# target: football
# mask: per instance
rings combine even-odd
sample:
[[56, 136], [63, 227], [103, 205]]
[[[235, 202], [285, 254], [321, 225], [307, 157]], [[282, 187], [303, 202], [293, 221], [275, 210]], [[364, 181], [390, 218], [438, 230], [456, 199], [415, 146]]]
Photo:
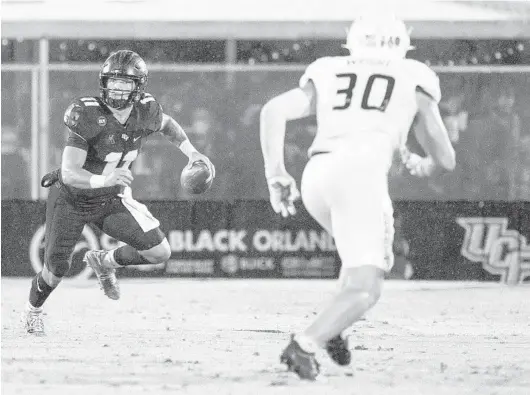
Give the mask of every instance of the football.
[[211, 186], [213, 181], [213, 177], [211, 177], [211, 173], [208, 167], [204, 162], [200, 161], [195, 161], [192, 165], [190, 169], [187, 165], [183, 170], [180, 179], [181, 185], [185, 191], [191, 194], [199, 194], [203, 193], [208, 190]]

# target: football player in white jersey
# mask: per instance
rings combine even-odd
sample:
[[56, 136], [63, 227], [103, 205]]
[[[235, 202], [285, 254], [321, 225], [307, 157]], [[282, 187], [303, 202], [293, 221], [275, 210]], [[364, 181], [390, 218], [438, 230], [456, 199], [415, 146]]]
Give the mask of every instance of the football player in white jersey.
[[[304, 171], [301, 188], [303, 202], [308, 211], [334, 238], [342, 264], [338, 291], [331, 302], [303, 333], [294, 334], [281, 356], [281, 361], [302, 378], [313, 380], [320, 374], [315, 352], [319, 348], [325, 348], [333, 360], [340, 365], [348, 365], [351, 357], [343, 332], [366, 313], [379, 300], [385, 273], [392, 269], [393, 210], [388, 191], [387, 175], [394, 155], [398, 151], [410, 173], [419, 177], [429, 176], [436, 172], [454, 170], [455, 154], [437, 106], [441, 96], [438, 76], [422, 62], [404, 58], [410, 48], [410, 39], [405, 23], [394, 18], [362, 18], [352, 23], [345, 46], [350, 52], [349, 56], [323, 57], [308, 66], [297, 87], [272, 99], [262, 108], [260, 135], [272, 208], [285, 217], [296, 214], [293, 202], [300, 196], [295, 181], [288, 173], [284, 165], [284, 142], [286, 121], [317, 114], [318, 131], [309, 151], [310, 159]], [[405, 144], [413, 119], [418, 111], [428, 127], [417, 138], [428, 155], [424, 158], [408, 151]]]

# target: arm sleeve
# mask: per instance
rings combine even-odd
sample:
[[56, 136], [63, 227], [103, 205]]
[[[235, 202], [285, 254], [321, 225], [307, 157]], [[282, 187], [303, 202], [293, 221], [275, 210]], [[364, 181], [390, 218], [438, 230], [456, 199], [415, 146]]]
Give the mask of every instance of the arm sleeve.
[[315, 85], [322, 68], [326, 58], [322, 58], [315, 61], [308, 66], [299, 81], [299, 87], [304, 88], [311, 79]]
[[431, 97], [438, 103], [440, 102], [441, 98], [441, 93], [440, 82], [438, 77], [435, 72], [426, 65], [417, 61], [414, 73], [417, 79], [416, 89], [419, 91], [424, 93]]

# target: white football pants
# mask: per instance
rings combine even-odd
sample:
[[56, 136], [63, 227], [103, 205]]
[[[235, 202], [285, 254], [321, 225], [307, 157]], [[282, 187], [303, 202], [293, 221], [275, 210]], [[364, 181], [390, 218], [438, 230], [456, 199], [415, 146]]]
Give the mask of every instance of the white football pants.
[[334, 237], [337, 249], [344, 268], [350, 268], [368, 265], [373, 265], [389, 273], [394, 261], [392, 246], [394, 234], [393, 215], [393, 208], [388, 192], [387, 167], [376, 154], [343, 151], [343, 153], [334, 153], [317, 154], [310, 159], [304, 170], [301, 186], [302, 199], [306, 208], [315, 220]]

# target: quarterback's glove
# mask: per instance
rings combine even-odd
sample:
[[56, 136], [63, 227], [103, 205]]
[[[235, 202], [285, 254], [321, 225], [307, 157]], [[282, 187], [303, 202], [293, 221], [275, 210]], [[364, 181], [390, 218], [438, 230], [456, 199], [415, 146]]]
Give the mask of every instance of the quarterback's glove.
[[405, 148], [402, 148], [400, 152], [402, 161], [406, 168], [407, 168], [411, 175], [421, 178], [427, 177], [432, 175], [436, 169], [436, 166], [430, 156], [422, 157], [414, 153], [412, 153]]
[[60, 174], [59, 176], [60, 169], [57, 169], [53, 171], [44, 175], [42, 179], [41, 180], [41, 186], [45, 188], [48, 188], [54, 185], [60, 178]]
[[270, 201], [273, 208], [276, 213], [280, 213], [284, 217], [297, 214], [294, 205], [294, 201], [300, 197], [300, 194], [297, 188], [295, 179], [288, 174], [271, 177], [267, 179], [270, 196]]

